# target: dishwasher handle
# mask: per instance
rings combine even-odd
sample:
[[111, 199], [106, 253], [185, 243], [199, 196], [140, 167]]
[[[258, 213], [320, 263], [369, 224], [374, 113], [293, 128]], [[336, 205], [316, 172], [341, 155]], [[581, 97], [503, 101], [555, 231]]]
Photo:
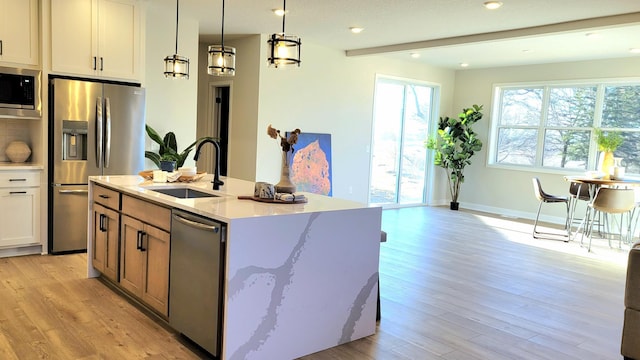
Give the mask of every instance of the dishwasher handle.
[[183, 224], [188, 226], [195, 227], [195, 228], [207, 231], [211, 231], [215, 233], [219, 233], [220, 227], [218, 226], [205, 224], [185, 218], [175, 213], [172, 215], [175, 220]]

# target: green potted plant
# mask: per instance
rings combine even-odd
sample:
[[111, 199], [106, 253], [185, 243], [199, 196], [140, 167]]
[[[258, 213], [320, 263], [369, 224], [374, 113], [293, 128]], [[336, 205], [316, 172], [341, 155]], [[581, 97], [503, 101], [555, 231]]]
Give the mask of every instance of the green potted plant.
[[427, 140], [425, 144], [427, 148], [435, 151], [434, 160], [434, 164], [441, 167], [446, 170], [451, 199], [450, 209], [454, 210], [458, 210], [459, 205], [458, 198], [460, 190], [460, 186], [464, 181], [464, 170], [466, 166], [471, 164], [471, 158], [474, 154], [482, 149], [482, 143], [472, 128], [473, 124], [480, 120], [483, 116], [482, 111], [483, 105], [474, 105], [470, 108], [465, 108], [458, 116], [458, 118], [440, 117], [438, 125], [437, 136]]
[[611, 174], [610, 169], [615, 165], [614, 151], [621, 145], [624, 139], [619, 131], [608, 131], [606, 132], [599, 128], [594, 129], [595, 140], [601, 153], [598, 169], [600, 172], [604, 173], [605, 178], [609, 178]]
[[213, 137], [202, 137], [196, 140], [181, 152], [178, 152], [176, 137], [173, 132], [168, 132], [162, 137], [152, 128], [149, 125], [145, 125], [146, 132], [151, 139], [159, 145], [159, 148], [157, 152], [149, 151], [145, 151], [145, 157], [151, 160], [161, 170], [172, 172], [183, 166], [185, 161], [192, 149], [205, 139], [217, 140]]

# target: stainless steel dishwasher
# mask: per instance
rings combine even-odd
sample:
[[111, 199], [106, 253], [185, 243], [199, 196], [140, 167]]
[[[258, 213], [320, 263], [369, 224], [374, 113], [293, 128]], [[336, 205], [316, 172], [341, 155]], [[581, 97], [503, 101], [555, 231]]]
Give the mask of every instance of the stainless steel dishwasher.
[[172, 327], [196, 343], [214, 356], [219, 357], [222, 338], [223, 281], [224, 271], [226, 224], [198, 216], [191, 213], [174, 209], [172, 215], [171, 232], [169, 322]]

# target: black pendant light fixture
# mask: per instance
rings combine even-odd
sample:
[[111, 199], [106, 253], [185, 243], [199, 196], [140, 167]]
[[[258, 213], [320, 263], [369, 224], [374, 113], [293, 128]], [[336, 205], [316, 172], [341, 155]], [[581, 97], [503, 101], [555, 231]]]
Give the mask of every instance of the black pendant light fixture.
[[221, 45], [210, 45], [208, 48], [208, 74], [215, 76], [235, 76], [235, 56], [236, 52], [234, 47], [229, 47], [224, 45], [224, 28], [225, 6], [225, 0], [222, 0], [222, 20], [221, 41]]
[[286, 0], [283, 0], [283, 15], [282, 32], [280, 33], [272, 34], [268, 41], [269, 47], [269, 54], [268, 63], [270, 67], [278, 68], [288, 66], [300, 66], [300, 58], [301, 40], [298, 36], [285, 34]]
[[179, 0], [176, 0], [176, 30], [175, 51], [174, 55], [169, 56], [165, 57], [164, 62], [165, 64], [164, 69], [164, 73], [165, 77], [169, 78], [169, 77], [181, 79], [189, 79], [189, 59], [186, 57], [178, 55], [178, 36], [179, 14]]

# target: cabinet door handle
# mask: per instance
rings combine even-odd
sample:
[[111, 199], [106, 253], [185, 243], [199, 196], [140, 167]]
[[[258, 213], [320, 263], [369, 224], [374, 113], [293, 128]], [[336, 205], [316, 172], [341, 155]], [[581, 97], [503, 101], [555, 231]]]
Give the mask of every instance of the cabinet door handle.
[[96, 70], [97, 68], [97, 57], [94, 56], [93, 59], [93, 70]]
[[25, 178], [12, 178], [8, 180], [11, 182], [23, 182], [28, 180]]
[[144, 237], [146, 235], [147, 235], [144, 231], [138, 230], [137, 233], [137, 240], [136, 238], [137, 243], [136, 246], [137, 250], [143, 251], [143, 253], [147, 249], [143, 247]]
[[0, 40], [0, 55], [3, 55], [3, 42], [4, 41]]
[[144, 237], [146, 236], [148, 240], [148, 234], [146, 232], [142, 231], [141, 234], [141, 242], [140, 251], [144, 252], [147, 249], [144, 246]]
[[99, 230], [102, 232], [106, 232], [107, 230], [107, 223], [108, 219], [105, 214], [100, 214], [99, 225]]
[[104, 68], [103, 64], [104, 65], [103, 57], [100, 57], [100, 71], [103, 71]]
[[19, 194], [25, 194], [28, 192], [24, 191], [10, 191], [10, 195]]

